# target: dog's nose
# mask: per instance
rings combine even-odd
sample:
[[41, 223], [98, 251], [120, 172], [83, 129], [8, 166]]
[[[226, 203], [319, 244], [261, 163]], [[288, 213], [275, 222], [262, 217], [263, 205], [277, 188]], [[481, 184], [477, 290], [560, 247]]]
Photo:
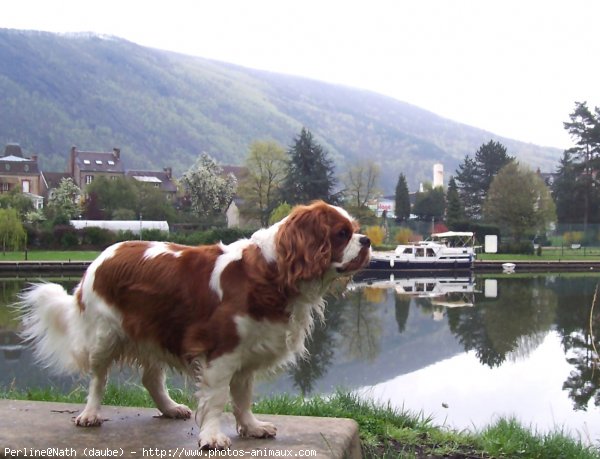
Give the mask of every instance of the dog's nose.
[[364, 246], [369, 247], [371, 244], [371, 242], [369, 238], [365, 236], [363, 236], [359, 239], [359, 243]]

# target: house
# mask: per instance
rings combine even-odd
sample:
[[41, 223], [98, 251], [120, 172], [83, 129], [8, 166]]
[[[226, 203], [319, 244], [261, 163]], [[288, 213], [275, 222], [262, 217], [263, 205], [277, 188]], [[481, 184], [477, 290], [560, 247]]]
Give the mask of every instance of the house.
[[121, 157], [119, 148], [113, 148], [113, 152], [79, 151], [74, 145], [71, 149], [68, 168], [68, 172], [73, 179], [76, 185], [83, 191], [96, 178], [103, 176], [112, 179], [125, 176], [125, 172]]
[[17, 144], [7, 144], [5, 148], [4, 154], [0, 159], [0, 193], [5, 193], [16, 189], [20, 191], [32, 200], [36, 209], [43, 208], [43, 197], [41, 196], [44, 190], [42, 184], [37, 155], [33, 155], [29, 158], [24, 157], [21, 147]]
[[178, 190], [172, 176], [172, 167], [162, 169], [164, 171], [144, 171], [128, 170], [125, 175], [139, 182], [151, 184], [162, 191], [170, 202], [175, 202], [176, 195]]

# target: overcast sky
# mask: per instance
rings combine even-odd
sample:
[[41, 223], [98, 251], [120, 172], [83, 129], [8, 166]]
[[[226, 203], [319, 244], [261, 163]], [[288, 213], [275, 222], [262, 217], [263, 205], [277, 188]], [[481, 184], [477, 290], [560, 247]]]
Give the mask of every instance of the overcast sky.
[[220, 60], [250, 67], [312, 78], [370, 90], [408, 102], [448, 118], [488, 130], [499, 135], [538, 144], [566, 148], [573, 144], [562, 126], [577, 101], [588, 101], [590, 108], [600, 104], [600, 1], [596, 0], [299, 0], [62, 0], [18, 0], [3, 2], [0, 14], [0, 27], [65, 32], [87, 31], [118, 36], [142, 45]]

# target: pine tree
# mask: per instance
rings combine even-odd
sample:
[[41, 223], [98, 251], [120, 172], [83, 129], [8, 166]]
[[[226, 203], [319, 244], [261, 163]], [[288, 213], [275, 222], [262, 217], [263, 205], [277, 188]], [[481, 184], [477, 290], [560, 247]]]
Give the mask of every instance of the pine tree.
[[402, 172], [399, 176], [395, 192], [395, 209], [396, 221], [399, 222], [406, 221], [410, 217], [411, 211], [411, 207], [408, 187], [405, 175]]
[[577, 173], [577, 180], [583, 192], [581, 197], [583, 201], [583, 212], [582, 219], [585, 231], [587, 227], [587, 223], [598, 218], [599, 189], [600, 183], [598, 179], [598, 175], [593, 173], [600, 167], [600, 108], [595, 107], [595, 114], [587, 107], [587, 103], [576, 102], [576, 106], [573, 112], [569, 115], [570, 121], [563, 124], [565, 128], [575, 142], [575, 146], [567, 151], [573, 156], [575, 169]]
[[468, 218], [475, 219], [480, 219], [482, 215], [482, 207], [486, 196], [493, 179], [503, 167], [513, 160], [515, 157], [508, 156], [506, 148], [501, 143], [491, 140], [487, 143], [480, 146], [473, 159], [467, 155], [465, 159], [456, 172], [456, 180], [460, 197], [465, 207], [465, 213]]
[[317, 199], [321, 199], [332, 204], [338, 203], [339, 197], [334, 191], [336, 184], [333, 162], [321, 145], [315, 142], [311, 133], [308, 129], [302, 128], [300, 135], [296, 138], [288, 153], [290, 157], [288, 164], [286, 177], [283, 188], [283, 192], [287, 202], [291, 204], [307, 203]]
[[446, 195], [446, 221], [450, 230], [454, 229], [455, 225], [460, 222], [465, 220], [465, 215], [464, 208], [459, 196], [458, 189], [454, 177], [451, 177], [448, 183], [448, 187]]

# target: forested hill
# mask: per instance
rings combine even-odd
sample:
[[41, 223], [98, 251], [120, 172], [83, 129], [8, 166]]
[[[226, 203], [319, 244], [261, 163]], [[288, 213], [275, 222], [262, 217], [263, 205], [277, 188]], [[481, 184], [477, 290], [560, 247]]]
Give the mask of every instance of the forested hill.
[[64, 170], [69, 149], [73, 144], [82, 150], [121, 148], [126, 167], [140, 169], [172, 167], [177, 175], [185, 171], [201, 152], [207, 152], [224, 164], [242, 165], [251, 141], [272, 138], [287, 147], [305, 125], [331, 154], [341, 173], [346, 165], [362, 158], [374, 159], [382, 165], [382, 189], [391, 193], [400, 172], [406, 173], [413, 188], [418, 181], [431, 180], [433, 162], [441, 161], [451, 174], [467, 153], [473, 155], [480, 145], [492, 139], [502, 142], [523, 163], [549, 171], [556, 167], [561, 151], [513, 141], [446, 119], [412, 105], [371, 92], [295, 77], [254, 70], [215, 61], [147, 48], [118, 38], [84, 34], [67, 35], [0, 29], [0, 146], [12, 142], [20, 143], [26, 154], [38, 154], [46, 170]]

